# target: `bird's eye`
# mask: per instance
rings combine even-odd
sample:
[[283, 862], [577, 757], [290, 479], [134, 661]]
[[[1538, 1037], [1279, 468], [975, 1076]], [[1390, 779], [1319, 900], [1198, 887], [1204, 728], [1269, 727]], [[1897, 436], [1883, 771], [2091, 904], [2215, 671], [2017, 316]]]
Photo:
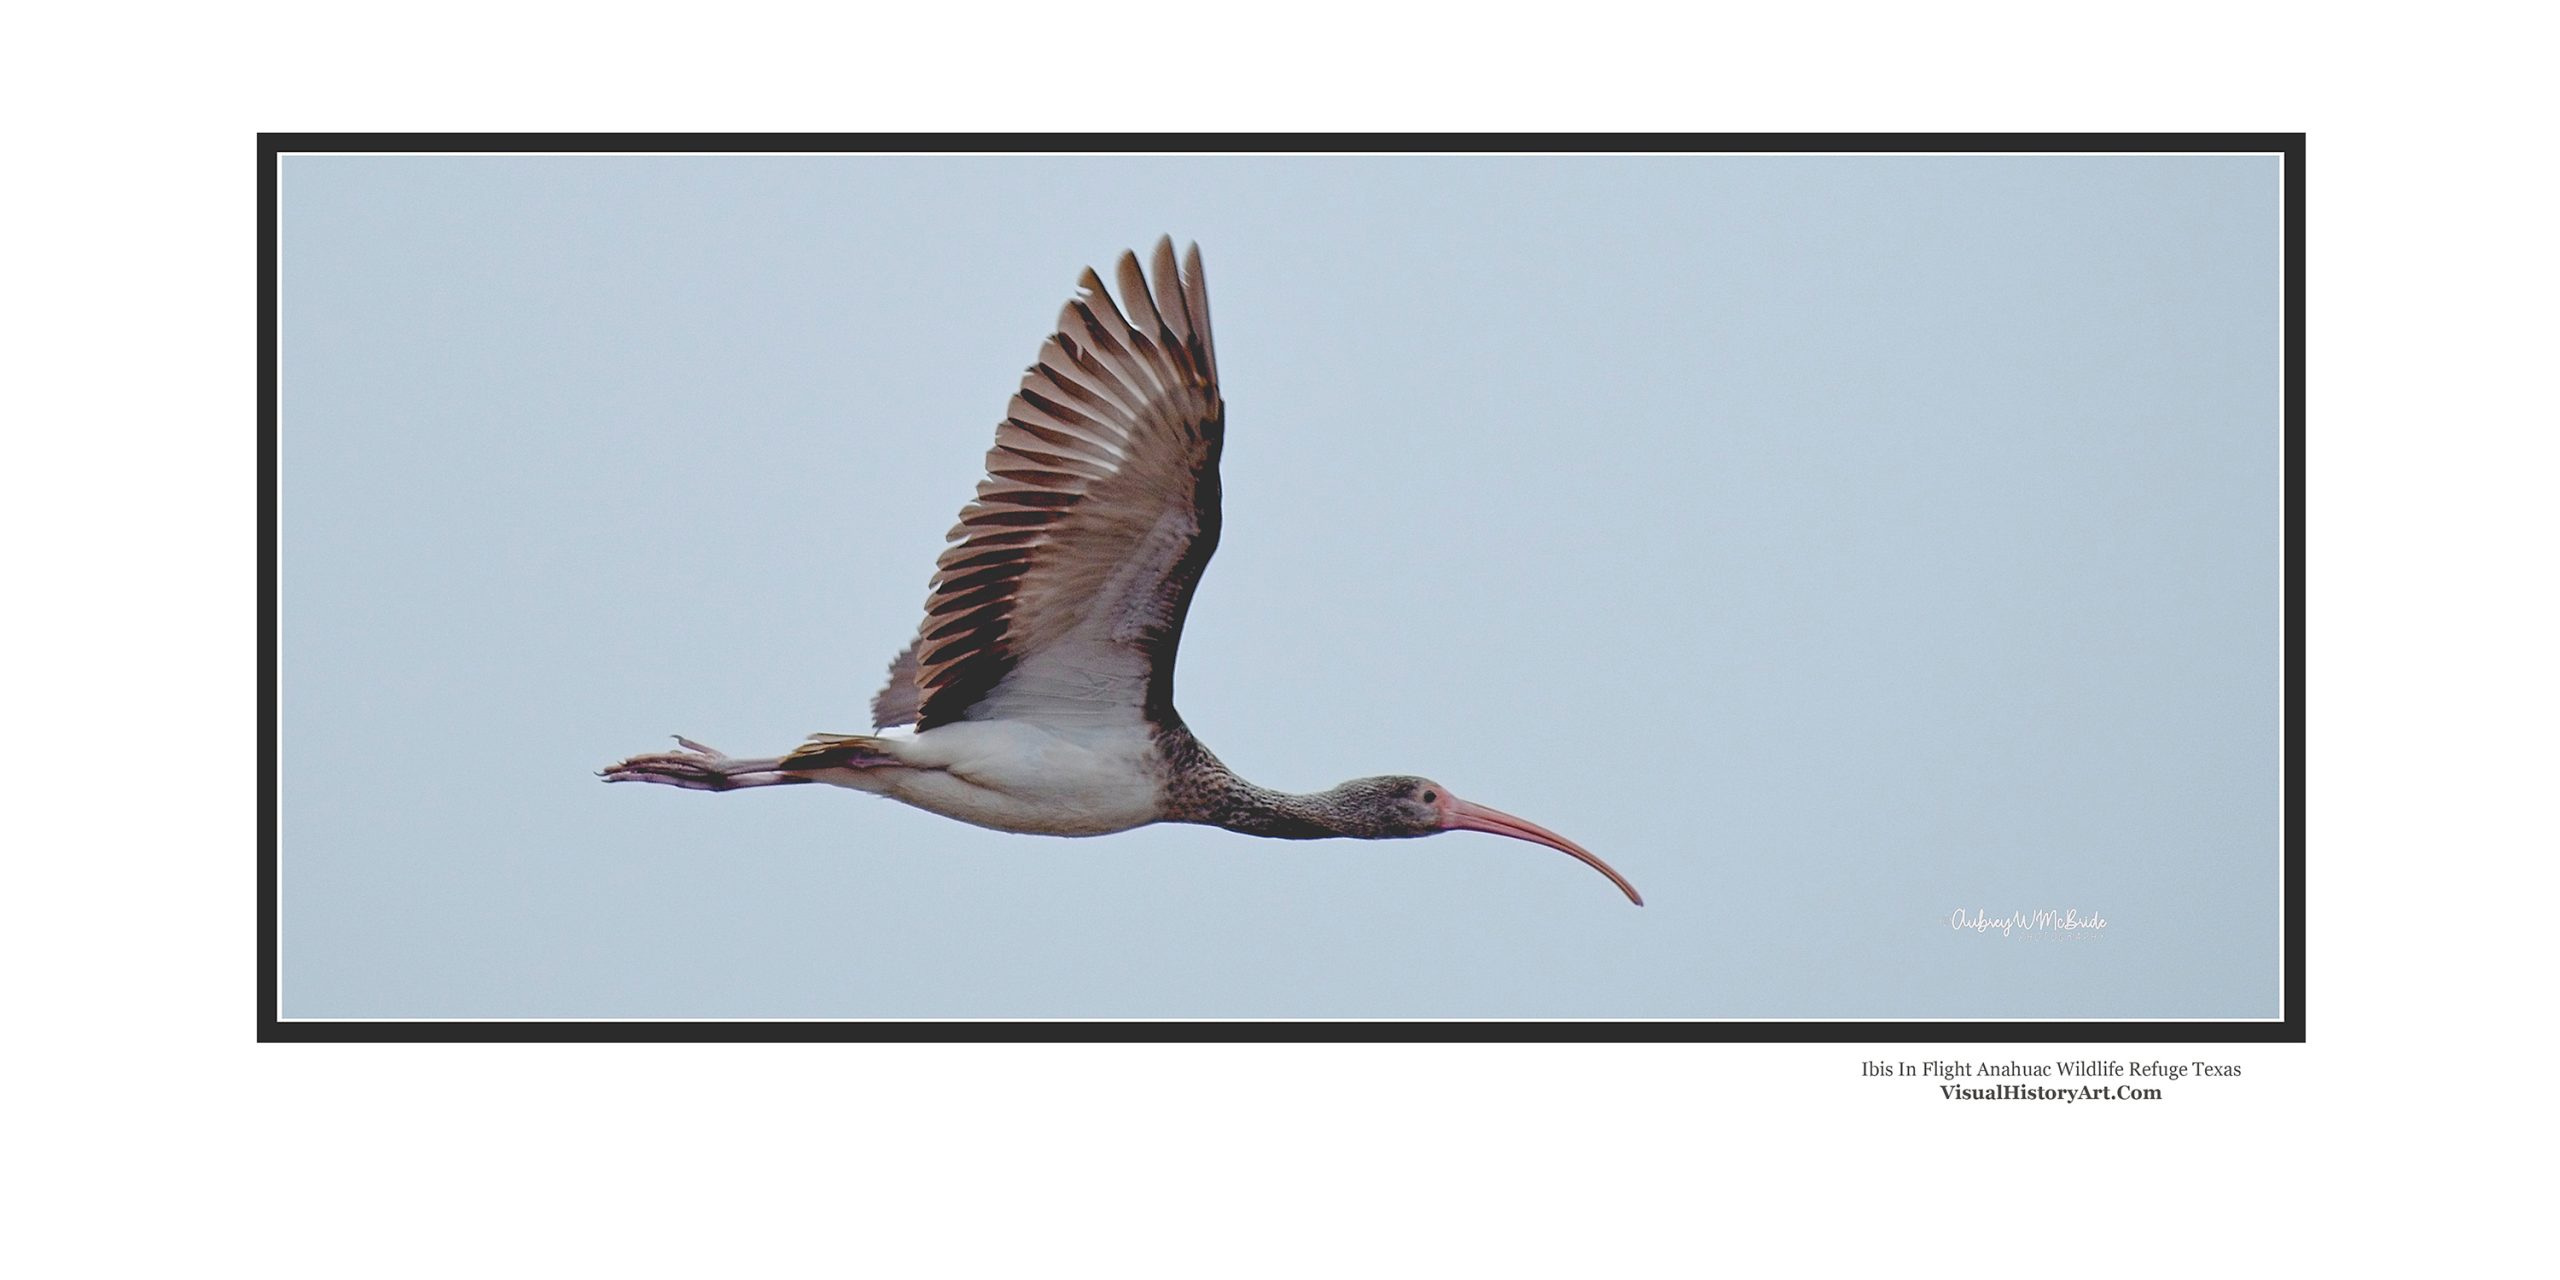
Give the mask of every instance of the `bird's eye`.
[[1436, 803], [1437, 795], [1435, 791], [1425, 790], [1422, 796], [1423, 801], [1427, 803]]

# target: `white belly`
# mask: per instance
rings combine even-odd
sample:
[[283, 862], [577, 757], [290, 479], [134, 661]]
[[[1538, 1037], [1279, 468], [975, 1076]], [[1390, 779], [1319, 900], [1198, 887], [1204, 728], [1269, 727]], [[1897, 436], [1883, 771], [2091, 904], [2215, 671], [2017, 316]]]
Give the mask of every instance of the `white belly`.
[[980, 826], [1010, 832], [1078, 836], [1122, 831], [1154, 821], [1160, 811], [1149, 736], [1137, 728], [1066, 734], [1021, 721], [974, 721], [946, 725], [912, 737], [889, 737], [888, 742], [909, 767], [827, 771], [825, 781], [885, 795], [921, 809]]

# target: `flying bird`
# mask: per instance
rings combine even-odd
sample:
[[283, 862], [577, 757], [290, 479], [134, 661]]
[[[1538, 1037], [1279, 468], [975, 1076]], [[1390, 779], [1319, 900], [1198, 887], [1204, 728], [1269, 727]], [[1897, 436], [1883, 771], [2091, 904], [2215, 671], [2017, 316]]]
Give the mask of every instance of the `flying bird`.
[[1363, 777], [1311, 795], [1277, 792], [1239, 778], [1190, 732], [1174, 704], [1174, 672], [1183, 623], [1222, 526], [1219, 462], [1226, 426], [1199, 248], [1191, 246], [1178, 270], [1169, 236], [1154, 246], [1152, 282], [1133, 253], [1118, 259], [1118, 301], [1090, 268], [1021, 381], [986, 459], [986, 476], [946, 537], [917, 635], [895, 659], [872, 705], [873, 734], [820, 734], [778, 758], [734, 758], [678, 736], [679, 751], [634, 756], [600, 772], [607, 782], [648, 782], [710, 792], [818, 782], [874, 793], [974, 825], [1011, 832], [1091, 837], [1160, 822], [1195, 823], [1276, 839], [1391, 839], [1476, 830], [1546, 845], [1591, 865], [1640, 906], [1638, 890], [1596, 855], [1544, 827], [1464, 799], [1425, 777]]

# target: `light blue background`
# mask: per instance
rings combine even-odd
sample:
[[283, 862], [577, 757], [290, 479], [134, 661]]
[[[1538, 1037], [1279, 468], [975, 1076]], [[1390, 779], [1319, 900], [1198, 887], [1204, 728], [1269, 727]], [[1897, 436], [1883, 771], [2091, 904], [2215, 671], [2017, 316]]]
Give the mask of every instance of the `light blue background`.
[[[292, 158], [281, 168], [281, 1003], [284, 1016], [2274, 1017], [2278, 1012], [2278, 165], [2272, 158]], [[1226, 531], [1184, 641], [1179, 704], [1201, 737], [1245, 775], [1298, 791], [1373, 772], [1416, 772], [1577, 837], [1646, 891], [1643, 910], [1562, 854], [1488, 836], [1287, 844], [1174, 826], [1079, 842], [988, 833], [832, 787], [709, 795], [596, 782], [593, 769], [680, 732], [738, 754], [773, 753], [814, 730], [858, 731], [886, 660], [914, 630], [931, 564], [1017, 378], [1082, 268], [1165, 232], [1204, 246], [1230, 413]], [[2104, 916], [2095, 936], [1974, 935], [1948, 917], [2052, 908]]]

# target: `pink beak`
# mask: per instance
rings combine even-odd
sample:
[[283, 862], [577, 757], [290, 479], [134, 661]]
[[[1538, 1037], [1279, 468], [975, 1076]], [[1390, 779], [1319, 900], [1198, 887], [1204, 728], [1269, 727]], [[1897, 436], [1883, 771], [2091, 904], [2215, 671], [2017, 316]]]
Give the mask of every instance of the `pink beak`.
[[1621, 875], [1595, 855], [1550, 830], [1497, 810], [1448, 796], [1443, 805], [1443, 829], [1481, 831], [1540, 844], [1567, 853], [1592, 867], [1610, 879], [1635, 905], [1642, 906], [1643, 900], [1637, 890]]

